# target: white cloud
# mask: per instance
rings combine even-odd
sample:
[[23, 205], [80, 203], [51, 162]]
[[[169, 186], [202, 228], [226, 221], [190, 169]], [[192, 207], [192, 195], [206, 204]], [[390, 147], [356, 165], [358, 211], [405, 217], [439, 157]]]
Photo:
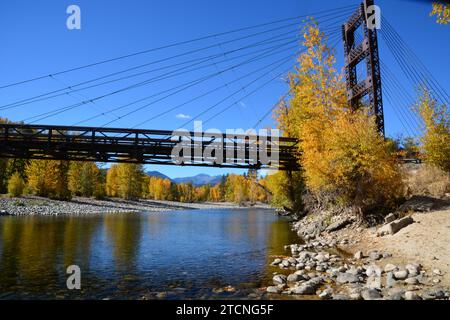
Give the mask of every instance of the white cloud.
[[248, 106], [242, 101], [239, 102], [242, 107], [246, 108]]
[[182, 114], [184, 113], [180, 113], [176, 115], [176, 118], [181, 119], [190, 119], [191, 117], [190, 115]]

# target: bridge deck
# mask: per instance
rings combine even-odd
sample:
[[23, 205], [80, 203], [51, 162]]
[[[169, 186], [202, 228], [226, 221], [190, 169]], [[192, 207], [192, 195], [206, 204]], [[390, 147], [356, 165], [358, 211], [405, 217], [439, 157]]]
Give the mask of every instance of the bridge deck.
[[0, 124], [0, 157], [7, 158], [18, 158], [64, 160], [133, 163], [171, 165], [206, 166], [240, 168], [276, 168], [282, 170], [298, 170], [296, 157], [297, 141], [290, 138], [240, 134], [229, 135], [218, 133], [158, 130], [125, 129], [121, 128], [106, 128], [40, 125]]

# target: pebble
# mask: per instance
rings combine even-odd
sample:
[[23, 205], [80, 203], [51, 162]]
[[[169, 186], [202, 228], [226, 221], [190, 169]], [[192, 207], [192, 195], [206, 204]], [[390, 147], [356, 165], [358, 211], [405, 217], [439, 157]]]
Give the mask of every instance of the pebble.
[[433, 283], [437, 284], [441, 282], [441, 280], [437, 278], [435, 278], [431, 281], [433, 281]]
[[385, 284], [386, 288], [392, 288], [396, 283], [395, 278], [394, 280], [394, 276], [392, 272], [388, 272], [386, 276]]
[[274, 262], [272, 263], [277, 265], [281, 263], [283, 261], [279, 258], [277, 258], [273, 261]]
[[420, 272], [420, 265], [418, 264], [407, 264], [405, 267], [406, 270], [408, 270], [408, 275], [409, 277], [413, 277], [417, 276]]
[[354, 258], [358, 260], [362, 259], [364, 256], [362, 251], [358, 251], [354, 254]]
[[387, 298], [390, 300], [402, 300], [404, 295], [404, 290], [403, 290], [399, 288], [392, 288], [394, 289], [390, 289], [388, 292]]
[[280, 284], [285, 284], [287, 280], [287, 277], [284, 275], [275, 275], [273, 278], [273, 282], [275, 285]]
[[440, 269], [434, 269], [433, 272], [433, 274], [441, 276], [439, 275], [442, 275], [442, 273]]
[[319, 298], [324, 299], [330, 299], [332, 296], [332, 289], [327, 289], [323, 290], [319, 295], [318, 294]]
[[364, 289], [361, 291], [361, 295], [364, 300], [377, 300], [382, 298], [382, 297], [379, 291], [375, 289]]
[[303, 280], [303, 276], [298, 274], [293, 273], [295, 274], [290, 274], [287, 278], [287, 282], [297, 282]]
[[354, 292], [356, 293], [351, 293], [349, 297], [350, 297], [350, 299], [354, 300], [358, 300], [362, 299], [361, 293], [359, 292]]
[[408, 271], [404, 270], [401, 270], [394, 272], [394, 275], [395, 279], [400, 280], [402, 280], [406, 279], [408, 275]]
[[416, 293], [412, 291], [406, 291], [404, 295], [405, 295], [405, 300], [421, 300], [420, 296]]
[[367, 278], [366, 287], [372, 289], [376, 289], [381, 290], [381, 277], [376, 275], [371, 275], [371, 276]]
[[387, 263], [389, 264], [386, 264], [384, 268], [384, 272], [389, 273], [387, 272], [397, 271], [398, 269], [399, 268], [395, 265], [391, 264]]
[[271, 286], [267, 287], [266, 291], [269, 293], [273, 293], [278, 294], [282, 292], [281, 288], [280, 288], [277, 286]]
[[378, 260], [382, 258], [384, 256], [377, 251], [373, 251], [369, 253], [369, 258], [372, 260]]
[[366, 269], [366, 275], [369, 277], [373, 275], [380, 276], [381, 276], [381, 270], [378, 266], [373, 264], [373, 265], [368, 266]]
[[409, 285], [415, 285], [419, 283], [419, 282], [417, 278], [409, 278], [405, 280], [405, 283]]
[[358, 276], [354, 274], [348, 273], [339, 273], [337, 276], [336, 280], [337, 282], [342, 284], [347, 283], [355, 283], [360, 282], [360, 280]]
[[298, 286], [293, 288], [291, 291], [294, 294], [304, 295], [308, 295], [315, 294], [316, 291], [322, 282], [320, 278], [314, 278]]
[[290, 262], [287, 260], [283, 260], [281, 264], [283, 267], [289, 267], [290, 266]]

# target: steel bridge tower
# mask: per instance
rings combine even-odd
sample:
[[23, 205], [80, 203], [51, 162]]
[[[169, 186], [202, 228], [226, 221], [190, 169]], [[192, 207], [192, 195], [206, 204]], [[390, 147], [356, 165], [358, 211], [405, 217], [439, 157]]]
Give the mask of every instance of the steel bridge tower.
[[[368, 96], [369, 111], [374, 116], [378, 130], [384, 137], [384, 119], [382, 97], [380, 66], [379, 53], [376, 28], [373, 26], [374, 19], [379, 19], [379, 13], [374, 8], [374, 0], [364, 0], [355, 12], [342, 27], [343, 40], [344, 44], [345, 70], [346, 79], [347, 99], [352, 109], [355, 110], [363, 106], [362, 102], [362, 98]], [[365, 59], [366, 70], [367, 78], [359, 80], [357, 74], [357, 65]], [[355, 34], [360, 26], [363, 32], [364, 38], [362, 42], [358, 44], [355, 43]]]

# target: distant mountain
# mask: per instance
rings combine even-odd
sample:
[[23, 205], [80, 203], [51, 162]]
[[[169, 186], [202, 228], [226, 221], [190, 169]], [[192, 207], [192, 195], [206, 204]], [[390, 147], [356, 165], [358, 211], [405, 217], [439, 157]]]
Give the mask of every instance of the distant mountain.
[[149, 176], [156, 177], [164, 179], [167, 179], [172, 180], [169, 177], [163, 174], [158, 171], [149, 171], [145, 173]]
[[213, 186], [221, 182], [222, 176], [220, 175], [215, 176], [211, 176], [207, 174], [199, 174], [191, 177], [187, 177], [179, 178], [172, 179], [173, 182], [178, 183], [192, 183], [194, 186], [211, 185]]

